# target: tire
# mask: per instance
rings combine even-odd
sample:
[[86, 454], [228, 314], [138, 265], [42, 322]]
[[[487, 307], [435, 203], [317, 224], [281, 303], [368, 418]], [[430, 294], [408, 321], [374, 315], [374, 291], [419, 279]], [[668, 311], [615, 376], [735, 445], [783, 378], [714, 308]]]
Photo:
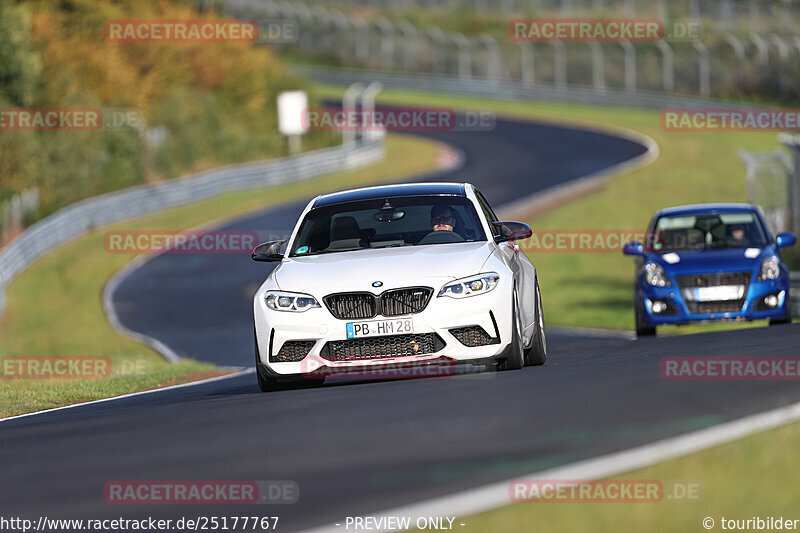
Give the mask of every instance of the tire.
[[526, 365], [535, 366], [540, 366], [545, 364], [547, 360], [546, 341], [546, 336], [543, 313], [542, 301], [538, 282], [538, 278], [535, 283], [535, 288], [537, 303], [535, 314], [535, 332], [532, 346], [525, 351], [525, 357]]
[[515, 286], [513, 294], [512, 307], [512, 339], [506, 351], [506, 357], [498, 363], [496, 368], [498, 371], [519, 370], [523, 368], [525, 361], [521, 335], [521, 320], [518, 311], [518, 294]]
[[785, 316], [780, 318], [773, 318], [769, 319], [769, 324], [770, 326], [786, 324], [790, 324], [792, 321], [791, 301], [787, 293], [786, 301], [786, 305], [787, 309]]
[[654, 326], [647, 324], [644, 318], [644, 313], [643, 304], [638, 292], [635, 292], [634, 298], [635, 300], [634, 304], [635, 310], [635, 325], [637, 337], [644, 337], [656, 335], [656, 326]]

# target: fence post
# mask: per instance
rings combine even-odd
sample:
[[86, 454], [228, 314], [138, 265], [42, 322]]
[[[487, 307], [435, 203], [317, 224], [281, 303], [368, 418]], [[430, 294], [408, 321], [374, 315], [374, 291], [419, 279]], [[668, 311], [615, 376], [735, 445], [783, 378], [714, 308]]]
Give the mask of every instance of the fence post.
[[592, 62], [592, 70], [593, 88], [596, 90], [605, 90], [604, 59], [602, 47], [597, 41], [590, 41], [586, 43], [591, 48]]
[[695, 40], [691, 43], [698, 53], [698, 64], [699, 86], [699, 91], [702, 96], [709, 96], [710, 92], [710, 71], [708, 49], [700, 40]]
[[625, 88], [627, 91], [634, 92], [636, 91], [636, 53], [635, 48], [631, 42], [623, 39], [620, 43], [624, 51], [625, 77]]
[[381, 36], [380, 54], [381, 58], [380, 63], [382, 68], [388, 69], [392, 69], [394, 65], [395, 48], [394, 43], [394, 35], [395, 31], [394, 26], [387, 17], [381, 16], [376, 19], [375, 22], [379, 29]]
[[502, 57], [500, 53], [499, 46], [494, 38], [490, 35], [484, 33], [479, 36], [479, 40], [483, 43], [486, 49], [486, 65], [487, 79], [494, 80], [498, 80], [501, 78], [502, 70]]
[[774, 32], [771, 36], [771, 40], [775, 45], [779, 55], [779, 86], [780, 92], [786, 94], [789, 88], [788, 75], [789, 49], [785, 41], [776, 34]]
[[432, 48], [432, 56], [433, 62], [432, 69], [434, 73], [441, 74], [446, 74], [446, 48], [447, 39], [443, 31], [438, 26], [431, 26], [426, 31], [427, 36], [429, 37]]
[[458, 76], [462, 79], [471, 79], [472, 75], [472, 65], [471, 44], [468, 38], [461, 33], [451, 33], [451, 38], [458, 48]]
[[363, 16], [357, 13], [350, 17], [351, 22], [356, 31], [355, 32], [355, 60], [365, 66], [369, 60], [369, 25]]
[[[360, 82], [355, 82], [348, 87], [345, 91], [342, 98], [342, 109], [346, 119], [357, 111], [357, 101], [364, 90], [364, 85]], [[357, 131], [345, 127], [342, 132], [343, 142], [343, 146], [351, 146], [355, 143]]]
[[535, 66], [534, 51], [532, 43], [528, 42], [519, 42], [521, 54], [520, 56], [521, 78], [522, 83], [527, 86], [535, 86]]
[[741, 86], [744, 82], [745, 51], [743, 43], [737, 38], [729, 33], [725, 33], [724, 40], [730, 44], [734, 52], [736, 59], [736, 76], [737, 84]]
[[549, 41], [553, 49], [554, 55], [554, 69], [555, 85], [560, 88], [563, 88], [567, 86], [567, 66], [566, 49], [564, 43], [558, 40]]
[[662, 39], [656, 43], [662, 55], [662, 87], [664, 91], [669, 92], [674, 91], [674, 52], [667, 42]]
[[417, 41], [418, 31], [411, 23], [406, 20], [397, 23], [397, 27], [400, 31], [405, 39], [404, 54], [404, 68], [410, 71], [417, 70], [418, 60], [417, 49]]

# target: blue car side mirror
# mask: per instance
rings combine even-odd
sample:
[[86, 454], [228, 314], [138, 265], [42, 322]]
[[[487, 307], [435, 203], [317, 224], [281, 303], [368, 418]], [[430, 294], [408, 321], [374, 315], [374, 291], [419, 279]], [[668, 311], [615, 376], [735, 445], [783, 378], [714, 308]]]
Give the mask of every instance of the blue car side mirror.
[[634, 241], [626, 243], [623, 247], [623, 254], [628, 255], [640, 256], [644, 254], [644, 248], [642, 244], [638, 242]]
[[789, 247], [795, 245], [796, 241], [796, 236], [792, 233], [787, 232], [783, 232], [778, 234], [775, 241], [777, 248]]

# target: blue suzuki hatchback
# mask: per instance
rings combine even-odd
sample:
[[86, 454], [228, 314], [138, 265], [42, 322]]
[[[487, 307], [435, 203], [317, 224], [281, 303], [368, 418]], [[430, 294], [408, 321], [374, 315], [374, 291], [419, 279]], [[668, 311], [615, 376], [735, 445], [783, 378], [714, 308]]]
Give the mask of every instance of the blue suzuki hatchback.
[[796, 237], [790, 233], [781, 233], [773, 238], [759, 209], [749, 204], [699, 204], [662, 209], [655, 214], [649, 226], [645, 243], [633, 242], [626, 244], [623, 250], [624, 254], [636, 256], [635, 313], [637, 336], [655, 335], [657, 325], [712, 321], [769, 319], [771, 325], [791, 322], [791, 310], [789, 294], [789, 272], [781, 257], [780, 248], [795, 245]]

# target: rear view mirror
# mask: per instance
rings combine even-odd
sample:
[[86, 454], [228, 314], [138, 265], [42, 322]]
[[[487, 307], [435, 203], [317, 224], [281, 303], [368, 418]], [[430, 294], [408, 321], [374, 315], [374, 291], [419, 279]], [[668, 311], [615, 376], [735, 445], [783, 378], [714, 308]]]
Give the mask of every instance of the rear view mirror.
[[273, 241], [262, 243], [255, 247], [251, 255], [251, 259], [254, 261], [265, 262], [280, 262], [285, 257], [280, 252], [280, 247], [288, 241], [284, 240], [281, 240], [279, 241]]
[[623, 254], [627, 255], [640, 256], [644, 254], [644, 248], [642, 244], [636, 241], [626, 243], [623, 247]]
[[796, 236], [792, 233], [787, 232], [783, 232], [778, 234], [775, 241], [778, 248], [789, 247], [795, 245], [796, 241]]
[[532, 236], [532, 230], [527, 224], [513, 221], [505, 221], [503, 222], [497, 222], [496, 224], [500, 230], [500, 235], [495, 236], [494, 240], [498, 243], [526, 239]]

